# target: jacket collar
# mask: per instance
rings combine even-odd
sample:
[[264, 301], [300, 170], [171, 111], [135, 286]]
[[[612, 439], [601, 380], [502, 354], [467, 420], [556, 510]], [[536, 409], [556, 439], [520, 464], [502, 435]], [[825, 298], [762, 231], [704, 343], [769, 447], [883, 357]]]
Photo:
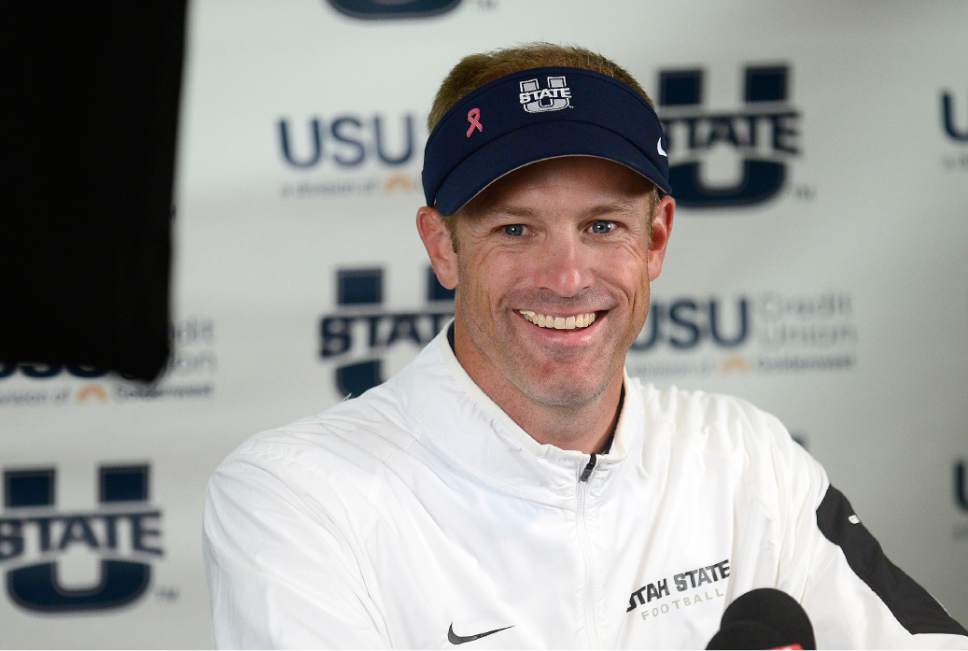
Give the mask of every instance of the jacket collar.
[[[406, 416], [413, 424], [419, 442], [448, 463], [500, 490], [533, 500], [563, 505], [573, 501], [581, 473], [589, 461], [590, 455], [536, 442], [476, 385], [458, 361], [447, 339], [448, 324], [425, 348], [418, 357], [388, 382], [402, 400]], [[593, 483], [603, 485], [621, 472], [628, 458], [640, 458], [646, 421], [641, 386], [626, 373], [624, 378], [625, 396], [611, 447], [607, 454], [597, 455]]]

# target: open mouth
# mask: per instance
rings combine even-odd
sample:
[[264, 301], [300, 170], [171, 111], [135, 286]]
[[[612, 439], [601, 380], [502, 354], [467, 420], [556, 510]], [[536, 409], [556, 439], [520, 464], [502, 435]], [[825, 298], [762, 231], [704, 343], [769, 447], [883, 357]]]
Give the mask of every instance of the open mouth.
[[518, 312], [524, 319], [538, 327], [554, 330], [582, 330], [592, 325], [599, 317], [604, 315], [608, 311], [587, 312], [574, 315], [563, 316], [548, 314], [544, 314], [529, 310], [518, 310]]

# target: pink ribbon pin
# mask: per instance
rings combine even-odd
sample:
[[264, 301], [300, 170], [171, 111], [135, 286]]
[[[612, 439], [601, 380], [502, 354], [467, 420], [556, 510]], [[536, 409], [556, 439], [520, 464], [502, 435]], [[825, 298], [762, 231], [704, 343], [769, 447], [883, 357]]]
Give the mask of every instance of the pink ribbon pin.
[[466, 135], [467, 138], [470, 138], [475, 130], [483, 133], [484, 128], [482, 123], [479, 120], [481, 112], [479, 108], [473, 108], [468, 111], [467, 118], [469, 125]]

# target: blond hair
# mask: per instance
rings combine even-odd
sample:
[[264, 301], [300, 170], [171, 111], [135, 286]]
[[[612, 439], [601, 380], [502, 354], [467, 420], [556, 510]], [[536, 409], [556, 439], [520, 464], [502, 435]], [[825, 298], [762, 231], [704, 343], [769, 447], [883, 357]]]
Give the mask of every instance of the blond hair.
[[578, 46], [566, 46], [543, 42], [535, 42], [514, 47], [495, 50], [466, 56], [455, 65], [442, 83], [435, 97], [428, 119], [428, 130], [432, 130], [448, 111], [464, 97], [490, 81], [518, 72], [539, 67], [570, 67], [590, 70], [617, 79], [630, 87], [645, 100], [650, 107], [654, 107], [652, 100], [638, 82], [624, 69], [602, 55]]

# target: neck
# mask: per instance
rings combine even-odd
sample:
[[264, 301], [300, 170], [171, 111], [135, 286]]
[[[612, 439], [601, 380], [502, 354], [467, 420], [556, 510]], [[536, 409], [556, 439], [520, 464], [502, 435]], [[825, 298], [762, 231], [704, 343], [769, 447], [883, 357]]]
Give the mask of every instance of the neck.
[[588, 454], [601, 452], [611, 437], [617, 423], [622, 405], [624, 377], [621, 366], [609, 380], [602, 392], [590, 400], [576, 405], [550, 405], [539, 402], [522, 392], [484, 360], [479, 359], [480, 355], [471, 343], [458, 335], [452, 343], [456, 357], [473, 381], [516, 423], [538, 443], [554, 445], [561, 449], [578, 451]]

